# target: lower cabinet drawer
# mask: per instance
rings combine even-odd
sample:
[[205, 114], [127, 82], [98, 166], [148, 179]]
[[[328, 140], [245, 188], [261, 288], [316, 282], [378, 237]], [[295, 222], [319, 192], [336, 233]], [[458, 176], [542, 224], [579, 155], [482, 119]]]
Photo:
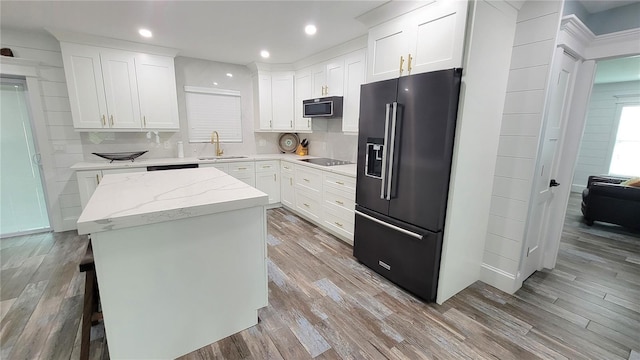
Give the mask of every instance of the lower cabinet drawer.
[[321, 221], [322, 207], [321, 209], [320, 201], [310, 196], [304, 191], [296, 189], [295, 196], [296, 206], [296, 210], [307, 216], [312, 220], [319, 222]]
[[342, 215], [338, 216], [332, 209], [328, 207], [324, 207], [323, 221], [322, 224], [327, 227], [350, 240], [353, 240], [354, 230], [354, 213], [351, 213], [351, 216], [347, 217]]

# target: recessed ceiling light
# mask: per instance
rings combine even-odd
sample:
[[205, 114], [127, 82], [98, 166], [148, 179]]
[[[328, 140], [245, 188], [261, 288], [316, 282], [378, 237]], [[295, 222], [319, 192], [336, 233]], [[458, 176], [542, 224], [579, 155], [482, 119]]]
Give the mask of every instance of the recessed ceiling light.
[[217, 86], [219, 84], [216, 82], [212, 82], [214, 83], [212, 84]]
[[226, 76], [229, 77], [233, 77], [233, 74], [231, 73], [226, 73]]
[[310, 24], [305, 27], [305, 33], [309, 35], [313, 35], [315, 34], [317, 30], [316, 26]]
[[268, 58], [270, 57], [270, 53], [266, 50], [262, 50], [260, 54], [263, 58]]
[[142, 28], [140, 29], [139, 30], [139, 34], [144, 37], [148, 38], [152, 37], [152, 33], [151, 31], [147, 29]]

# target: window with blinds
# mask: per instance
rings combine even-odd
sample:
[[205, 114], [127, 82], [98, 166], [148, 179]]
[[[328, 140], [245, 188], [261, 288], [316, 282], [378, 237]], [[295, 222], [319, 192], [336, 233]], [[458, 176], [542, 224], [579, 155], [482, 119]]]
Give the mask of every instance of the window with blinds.
[[239, 91], [207, 88], [188, 86], [184, 86], [185, 94], [188, 128], [189, 126], [189, 142], [210, 142], [212, 132], [216, 130], [219, 134], [221, 142], [242, 142], [241, 109], [241, 97]]

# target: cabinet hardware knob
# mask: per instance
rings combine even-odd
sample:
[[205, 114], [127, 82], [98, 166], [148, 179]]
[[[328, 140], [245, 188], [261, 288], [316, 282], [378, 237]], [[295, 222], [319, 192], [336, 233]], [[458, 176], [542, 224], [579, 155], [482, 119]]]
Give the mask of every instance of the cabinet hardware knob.
[[111, 127], [115, 126], [114, 125], [114, 119], [113, 115], [110, 115], [110, 119]]
[[408, 54], [408, 74], [411, 74], [412, 67], [411, 66], [412, 61], [413, 57], [412, 58], [411, 54]]
[[103, 127], [107, 125], [106, 122], [106, 116], [104, 115], [102, 115], [102, 121]]
[[335, 200], [336, 203], [340, 205], [344, 205], [345, 204], [341, 201], [337, 200]]
[[343, 224], [342, 224], [338, 222], [334, 222], [337, 226], [342, 227], [343, 227]]
[[402, 75], [403, 70], [404, 58], [402, 55], [400, 58], [400, 75]]
[[339, 181], [336, 181], [336, 183], [340, 185], [344, 185], [344, 183]]

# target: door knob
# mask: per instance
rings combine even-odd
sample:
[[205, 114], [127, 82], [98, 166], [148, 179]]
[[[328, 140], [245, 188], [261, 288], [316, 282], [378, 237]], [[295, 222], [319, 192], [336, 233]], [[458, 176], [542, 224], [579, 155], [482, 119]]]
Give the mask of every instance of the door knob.
[[560, 183], [556, 182], [556, 180], [555, 179], [551, 179], [550, 182], [549, 186], [551, 187], [555, 187], [560, 185]]

